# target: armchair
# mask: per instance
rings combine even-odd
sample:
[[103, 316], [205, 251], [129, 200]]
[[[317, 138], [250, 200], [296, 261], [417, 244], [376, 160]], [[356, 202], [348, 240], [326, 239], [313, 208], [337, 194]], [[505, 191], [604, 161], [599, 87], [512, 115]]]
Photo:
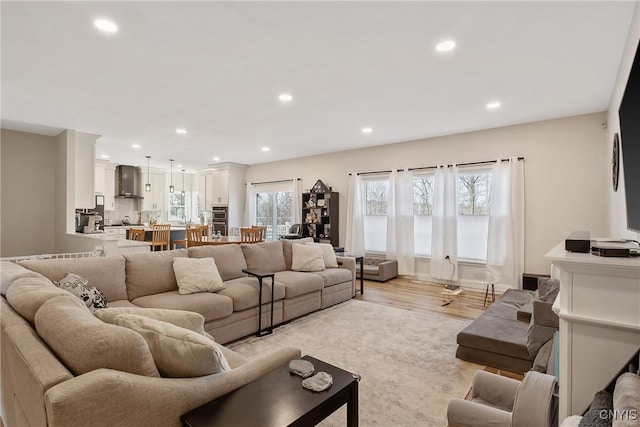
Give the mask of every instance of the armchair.
[[[397, 260], [389, 260], [379, 256], [365, 254], [363, 261], [364, 262], [363, 269], [363, 279], [384, 282], [398, 276], [397, 268]], [[360, 278], [359, 268], [356, 267], [357, 278]]]
[[484, 371], [476, 371], [472, 383], [472, 400], [452, 399], [449, 403], [447, 411], [449, 427], [549, 427], [557, 425], [557, 399], [554, 395], [557, 383], [555, 377], [533, 371], [528, 372], [522, 382]]

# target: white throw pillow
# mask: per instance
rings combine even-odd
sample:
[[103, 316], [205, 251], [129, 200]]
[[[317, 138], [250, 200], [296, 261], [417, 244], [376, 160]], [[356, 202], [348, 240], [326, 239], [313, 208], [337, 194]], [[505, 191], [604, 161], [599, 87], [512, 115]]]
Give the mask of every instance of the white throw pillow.
[[324, 243], [306, 242], [306, 245], [316, 246], [321, 248], [324, 262], [325, 268], [337, 268], [339, 267], [336, 256], [335, 252], [332, 245], [328, 243]]
[[323, 271], [325, 268], [322, 250], [320, 247], [303, 244], [292, 244], [292, 264], [291, 269], [294, 271], [308, 272], [319, 271]]
[[158, 370], [163, 377], [197, 377], [227, 371], [231, 369], [224, 355], [212, 340], [193, 331], [170, 324], [170, 323], [133, 314], [120, 314], [114, 318], [114, 324], [136, 331], [144, 338], [148, 345]]
[[223, 282], [213, 258], [193, 258], [175, 257], [173, 264], [174, 272], [179, 289], [179, 294], [187, 294], [203, 292], [216, 292], [227, 287]]

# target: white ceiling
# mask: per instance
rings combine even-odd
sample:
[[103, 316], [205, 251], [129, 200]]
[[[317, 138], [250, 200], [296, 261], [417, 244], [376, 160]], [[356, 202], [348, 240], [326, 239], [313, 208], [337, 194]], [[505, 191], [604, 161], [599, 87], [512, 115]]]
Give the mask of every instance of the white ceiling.
[[[252, 164], [606, 110], [613, 87], [636, 1], [438, 2], [90, 2], [1, 2], [2, 70], [2, 127], [54, 135], [66, 128], [99, 135], [96, 156], [106, 154], [116, 163], [146, 166], [145, 155], [151, 155], [151, 166], [168, 168], [170, 157], [190, 171], [207, 166], [215, 155], [223, 162]], [[116, 34], [101, 33], [92, 26], [95, 18], [109, 18], [120, 27]], [[435, 51], [436, 43], [454, 38], [458, 48], [444, 55]], [[293, 94], [293, 102], [284, 106], [276, 97], [284, 91]], [[501, 100], [502, 108], [490, 111], [484, 107], [491, 100]], [[189, 130], [187, 135], [176, 135], [178, 126]], [[371, 126], [373, 133], [362, 134], [363, 126]], [[136, 150], [131, 147], [135, 142], [143, 147]]]

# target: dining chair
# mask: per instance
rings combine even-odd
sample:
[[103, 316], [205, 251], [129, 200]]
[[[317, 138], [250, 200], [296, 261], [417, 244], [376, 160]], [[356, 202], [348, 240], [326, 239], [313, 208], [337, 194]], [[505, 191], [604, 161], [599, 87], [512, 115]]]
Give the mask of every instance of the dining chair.
[[129, 230], [128, 239], [131, 240], [144, 241], [145, 237], [145, 230], [143, 229], [130, 228]]
[[241, 227], [240, 230], [241, 242], [253, 243], [261, 241], [258, 238], [259, 230], [256, 229], [252, 227]]
[[203, 238], [202, 227], [198, 226], [190, 227], [186, 228], [185, 233], [186, 247], [198, 246], [202, 246]]
[[257, 238], [256, 236], [258, 242], [264, 241], [266, 238], [266, 233], [267, 227], [265, 226], [260, 226], [252, 225], [252, 227], [250, 227], [257, 231], [256, 232]]
[[170, 224], [156, 224], [152, 226], [152, 242], [151, 247], [152, 251], [155, 251], [157, 246], [160, 246], [160, 250], [169, 249], [170, 235]]

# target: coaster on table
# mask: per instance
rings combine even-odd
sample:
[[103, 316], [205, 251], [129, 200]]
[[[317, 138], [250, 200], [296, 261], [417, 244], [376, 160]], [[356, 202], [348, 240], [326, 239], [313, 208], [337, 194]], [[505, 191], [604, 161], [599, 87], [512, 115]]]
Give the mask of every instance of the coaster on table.
[[325, 372], [319, 372], [313, 376], [302, 381], [302, 384], [304, 388], [317, 392], [323, 391], [329, 388], [333, 384], [333, 380], [331, 375]]
[[289, 362], [289, 369], [291, 373], [301, 376], [302, 378], [306, 378], [313, 374], [315, 369], [312, 363], [308, 361], [300, 359], [295, 359]]

